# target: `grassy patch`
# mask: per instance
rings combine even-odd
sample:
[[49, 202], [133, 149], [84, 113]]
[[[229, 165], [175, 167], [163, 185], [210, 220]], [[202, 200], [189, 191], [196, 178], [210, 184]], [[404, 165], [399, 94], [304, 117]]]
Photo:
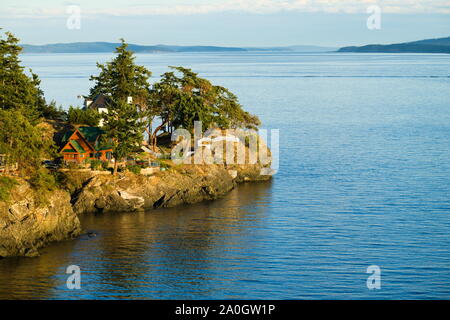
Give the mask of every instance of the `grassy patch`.
[[55, 176], [48, 170], [44, 168], [40, 168], [35, 171], [32, 175], [29, 180], [30, 185], [35, 191], [35, 200], [38, 206], [40, 205], [44, 205], [48, 203], [48, 197], [53, 190], [57, 189], [58, 185]]
[[89, 160], [91, 169], [94, 170], [98, 170], [102, 168], [102, 161], [100, 160], [97, 159], [93, 160]]
[[0, 201], [8, 201], [10, 196], [10, 192], [14, 186], [18, 184], [16, 180], [12, 178], [4, 176], [2, 177], [0, 177]]
[[173, 167], [174, 165], [172, 161], [171, 160], [163, 159], [159, 159], [159, 162], [158, 160], [161, 169], [162, 168], [163, 168], [167, 170]]
[[138, 175], [139, 173], [140, 175], [141, 170], [141, 166], [137, 165], [128, 165], [127, 168], [127, 170], [133, 173]]
[[69, 171], [71, 172], [57, 172], [56, 175], [56, 180], [58, 184], [59, 187], [64, 190], [70, 192], [68, 193], [73, 194], [81, 188], [85, 182], [89, 180], [91, 176], [89, 173], [73, 171]]
[[54, 190], [57, 186], [56, 180], [54, 175], [49, 172], [49, 170], [43, 168], [39, 168], [39, 169], [35, 171], [29, 180], [30, 185], [36, 190], [39, 191], [50, 191]]

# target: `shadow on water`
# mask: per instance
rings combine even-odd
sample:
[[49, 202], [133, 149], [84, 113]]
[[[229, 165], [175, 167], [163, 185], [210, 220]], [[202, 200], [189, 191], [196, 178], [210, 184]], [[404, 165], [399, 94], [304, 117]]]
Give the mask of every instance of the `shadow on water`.
[[[13, 258], [0, 261], [0, 298], [38, 299], [43, 298], [67, 299], [74, 298], [148, 298], [153, 299], [179, 297], [191, 298], [196, 297], [207, 297], [222, 289], [223, 282], [228, 281], [227, 276], [233, 277], [233, 271], [242, 259], [246, 259], [245, 251], [251, 250], [252, 242], [251, 235], [254, 227], [264, 222], [265, 209], [270, 201], [272, 182], [243, 184], [222, 199], [188, 206], [160, 209], [147, 212], [114, 214], [108, 215], [89, 215], [81, 218], [85, 233], [76, 240], [58, 243], [41, 250], [41, 256], [37, 258]], [[69, 265], [78, 265], [81, 269], [82, 290], [67, 290], [66, 281], [69, 275], [64, 272]]]

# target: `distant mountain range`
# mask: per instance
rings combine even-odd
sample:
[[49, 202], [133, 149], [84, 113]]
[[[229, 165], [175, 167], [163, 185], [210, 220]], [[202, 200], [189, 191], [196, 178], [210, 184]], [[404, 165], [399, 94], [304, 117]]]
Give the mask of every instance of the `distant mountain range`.
[[[255, 47], [230, 47], [208, 46], [182, 46], [160, 45], [145, 45], [129, 44], [129, 49], [137, 53], [165, 53], [188, 52], [253, 52], [258, 51], [263, 52], [267, 51], [284, 52], [328, 52], [335, 51], [336, 48], [313, 46], [298, 46], [276, 47], [263, 47], [259, 48]], [[33, 45], [23, 44], [24, 52], [27, 53], [112, 53], [121, 43], [99, 42], [77, 42], [75, 43], [61, 43], [41, 45]]]
[[[186, 46], [164, 45], [145, 45], [129, 44], [129, 48], [136, 53], [157, 53], [218, 52], [289, 52], [310, 53], [333, 52], [389, 53], [445, 53], [450, 54], [450, 37], [445, 38], [429, 39], [411, 42], [384, 45], [378, 44], [373, 44], [362, 46], [349, 46], [341, 48], [336, 51], [337, 48], [305, 45], [277, 47], [231, 47], [209, 46]], [[112, 53], [121, 43], [99, 42], [76, 42], [74, 43], [61, 43], [41, 45], [33, 45], [23, 44], [24, 52], [27, 53]]]
[[354, 46], [344, 47], [338, 50], [338, 52], [355, 52], [378, 53], [445, 53], [450, 54], [450, 37], [445, 38], [429, 39], [411, 42], [385, 45], [374, 44], [362, 46]]

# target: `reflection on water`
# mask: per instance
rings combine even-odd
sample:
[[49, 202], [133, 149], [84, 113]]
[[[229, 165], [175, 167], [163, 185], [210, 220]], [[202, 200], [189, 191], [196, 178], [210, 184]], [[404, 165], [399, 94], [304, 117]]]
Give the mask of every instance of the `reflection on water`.
[[[238, 271], [240, 262], [252, 259], [250, 252], [255, 245], [250, 234], [256, 231], [270, 199], [271, 182], [241, 185], [224, 198], [216, 201], [169, 209], [161, 209], [143, 213], [87, 216], [82, 219], [83, 226], [91, 235], [85, 234], [75, 241], [56, 244], [43, 250], [41, 257], [33, 259], [23, 258], [6, 259], [0, 262], [0, 298], [148, 298], [152, 299], [167, 298], [194, 298], [222, 295], [228, 281], [233, 281], [234, 277], [245, 277], [245, 270]], [[68, 276], [64, 272], [69, 265], [79, 265], [82, 273], [82, 291], [69, 291], [64, 284]]]

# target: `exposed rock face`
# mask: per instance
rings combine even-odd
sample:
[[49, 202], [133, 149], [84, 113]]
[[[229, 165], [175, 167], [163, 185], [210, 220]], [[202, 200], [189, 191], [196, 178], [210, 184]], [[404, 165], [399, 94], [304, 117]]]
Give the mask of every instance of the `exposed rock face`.
[[51, 242], [74, 238], [81, 233], [80, 223], [77, 215], [89, 213], [128, 212], [164, 207], [171, 207], [183, 204], [188, 204], [220, 198], [233, 189], [237, 183], [248, 181], [269, 180], [270, 176], [260, 175], [261, 167], [257, 165], [234, 166], [226, 167], [222, 165], [207, 165], [203, 166], [189, 165], [158, 173], [150, 177], [142, 175], [126, 174], [116, 177], [109, 175], [85, 175], [74, 185], [78, 185], [78, 191], [73, 194], [71, 198], [68, 192], [61, 190], [53, 192], [47, 199], [47, 204], [38, 206], [34, 199], [34, 192], [24, 180], [12, 190], [10, 202], [0, 202], [0, 258], [11, 256], [35, 256], [39, 254], [38, 249]]
[[79, 235], [81, 231], [79, 219], [72, 209], [70, 201], [70, 195], [66, 192], [58, 190], [51, 194], [46, 205], [37, 206], [33, 194], [34, 192], [27, 183], [22, 181], [18, 186], [13, 189], [9, 203], [0, 202], [0, 257], [17, 256], [37, 256], [39, 248], [53, 241], [58, 241], [75, 237]]
[[143, 176], [127, 175], [115, 178], [111, 176], [97, 176], [90, 179], [73, 199], [73, 210], [78, 214], [103, 212], [132, 211], [163, 207], [171, 207], [183, 204], [187, 204], [216, 199], [223, 196], [235, 187], [236, 183], [246, 181], [266, 180], [271, 177], [260, 175], [260, 166], [228, 169], [220, 165], [210, 165], [206, 166], [187, 166], [173, 170], [162, 172], [150, 177]]

